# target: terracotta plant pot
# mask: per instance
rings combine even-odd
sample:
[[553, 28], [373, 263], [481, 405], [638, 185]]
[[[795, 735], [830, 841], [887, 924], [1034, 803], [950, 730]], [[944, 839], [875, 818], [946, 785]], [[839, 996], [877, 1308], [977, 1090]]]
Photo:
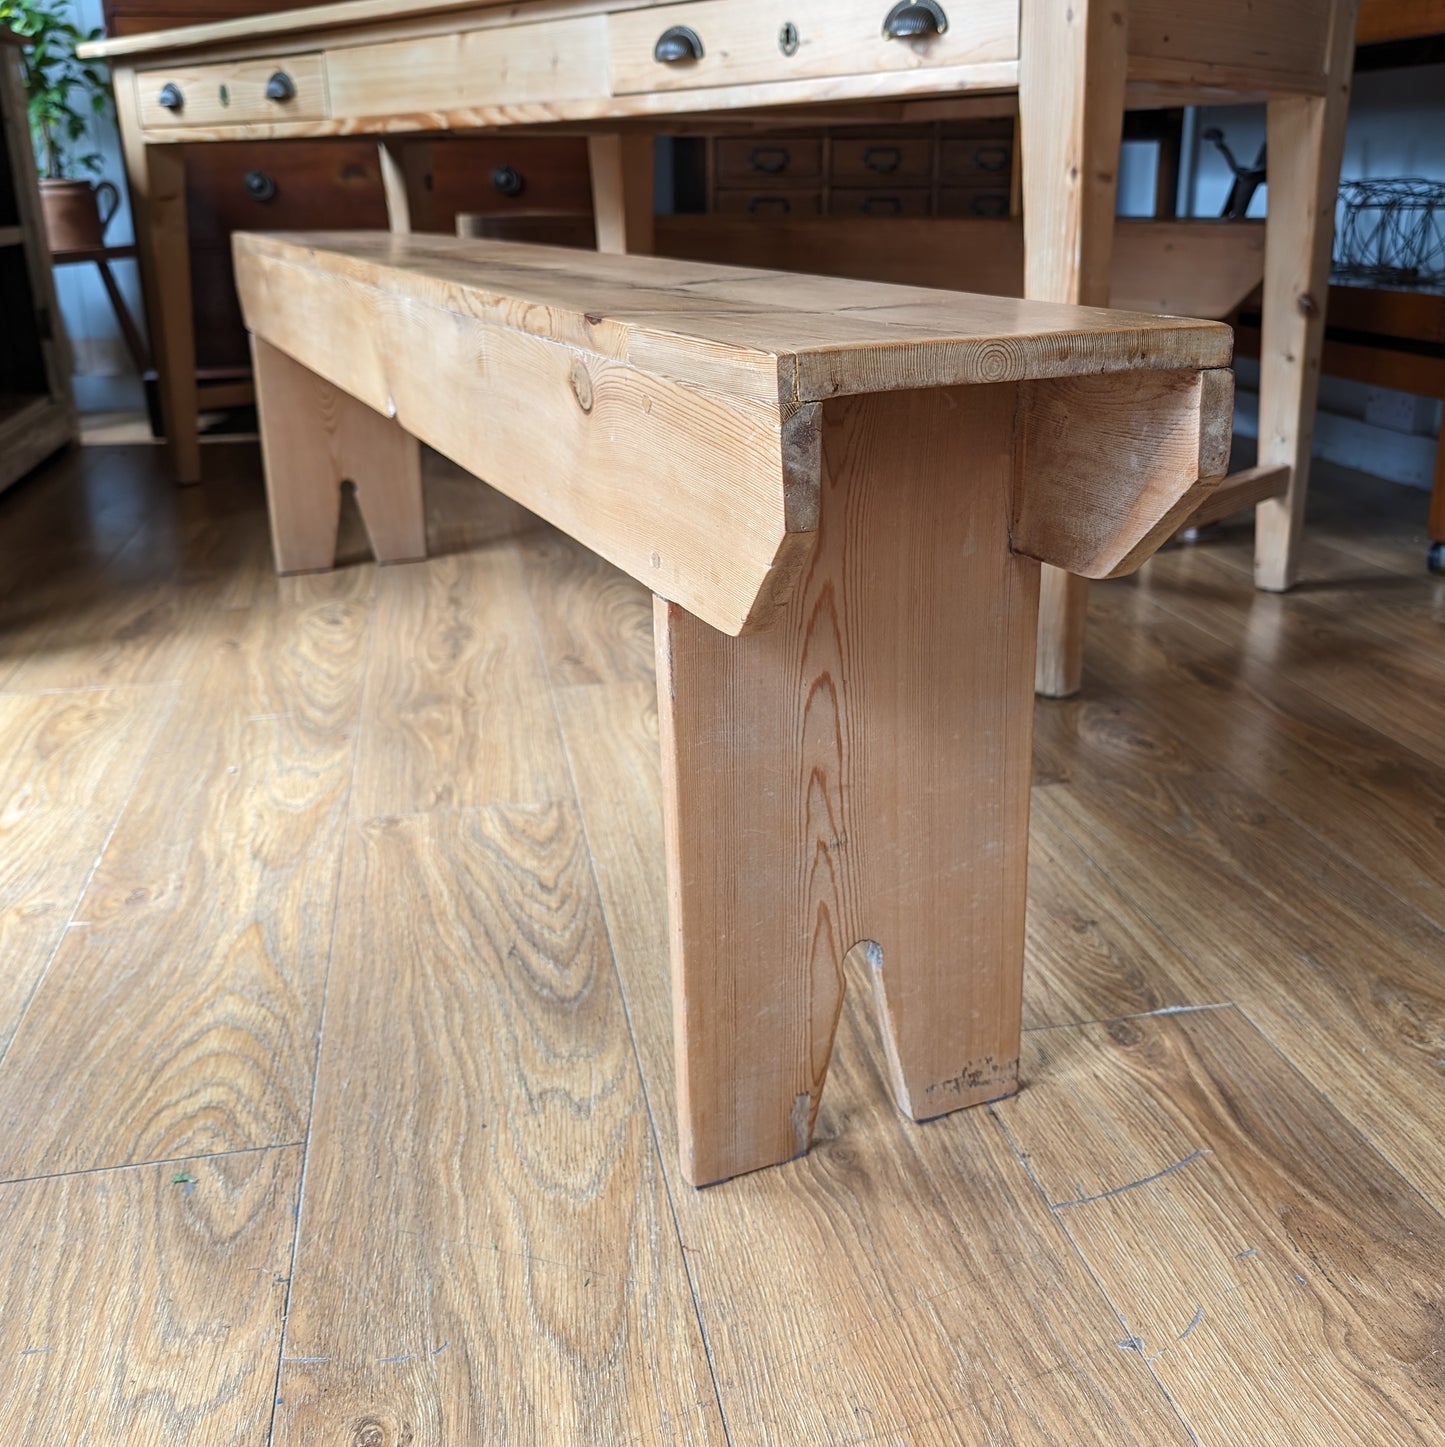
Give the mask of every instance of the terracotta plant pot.
[[[52, 252], [88, 250], [103, 246], [104, 231], [118, 209], [119, 199], [117, 188], [107, 180], [96, 185], [82, 180], [43, 180], [40, 184], [42, 207], [47, 238]], [[101, 209], [102, 198], [109, 198], [103, 215]]]

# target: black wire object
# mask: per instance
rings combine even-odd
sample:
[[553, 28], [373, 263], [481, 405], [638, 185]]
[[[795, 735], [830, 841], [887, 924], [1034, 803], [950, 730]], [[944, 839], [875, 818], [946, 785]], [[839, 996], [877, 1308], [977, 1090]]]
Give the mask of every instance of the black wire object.
[[1370, 179], [1342, 182], [1339, 191], [1342, 213], [1337, 231], [1334, 269], [1337, 276], [1349, 279], [1421, 286], [1445, 284], [1445, 181], [1406, 177]]

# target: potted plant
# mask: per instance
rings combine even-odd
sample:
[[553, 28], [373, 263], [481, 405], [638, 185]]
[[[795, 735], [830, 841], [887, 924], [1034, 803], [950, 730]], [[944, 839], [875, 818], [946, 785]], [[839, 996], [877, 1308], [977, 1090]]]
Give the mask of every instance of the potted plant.
[[111, 102], [109, 78], [103, 65], [78, 59], [76, 44], [102, 36], [99, 29], [84, 31], [75, 24], [68, 0], [0, 0], [0, 26], [8, 27], [25, 40], [23, 68], [31, 128], [41, 179], [42, 204], [49, 243], [53, 251], [89, 249], [103, 245], [103, 231], [118, 207], [119, 191], [106, 180], [97, 185], [85, 177], [101, 172], [101, 157], [87, 148], [89, 119], [108, 113]]

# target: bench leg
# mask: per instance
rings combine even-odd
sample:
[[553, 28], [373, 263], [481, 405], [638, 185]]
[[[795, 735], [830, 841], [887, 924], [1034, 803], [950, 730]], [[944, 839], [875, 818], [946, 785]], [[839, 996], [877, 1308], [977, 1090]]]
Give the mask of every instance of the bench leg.
[[251, 341], [276, 570], [282, 574], [324, 570], [334, 567], [342, 482], [353, 481], [372, 549], [379, 564], [425, 558], [426, 540], [419, 443], [398, 424], [345, 393], [255, 335]]
[[906, 1114], [921, 1121], [1016, 1089], [1024, 937], [1025, 881], [1039, 564], [1009, 552], [1014, 388], [998, 386], [849, 398], [824, 406], [822, 526], [795, 595], [765, 632], [729, 638], [659, 598], [655, 613], [681, 1145], [685, 1175], [699, 1186], [806, 1152], [819, 1105], [843, 994], [843, 958], [856, 949], [871, 969], [895, 1100]]

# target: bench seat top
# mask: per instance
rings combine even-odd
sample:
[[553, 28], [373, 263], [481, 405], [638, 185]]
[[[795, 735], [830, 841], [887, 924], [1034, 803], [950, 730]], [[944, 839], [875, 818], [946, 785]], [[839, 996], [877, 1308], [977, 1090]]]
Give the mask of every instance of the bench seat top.
[[[823, 504], [824, 432], [845, 425], [847, 410], [980, 383], [1013, 386], [1016, 467], [1013, 550], [1095, 577], [1137, 565], [1201, 479], [1222, 473], [1228, 438], [1231, 331], [1215, 323], [1075, 308], [898, 286], [492, 241], [378, 233], [235, 234], [236, 275], [244, 319], [254, 338], [449, 457], [714, 627], [732, 634], [765, 628], [788, 597], [813, 546]], [[964, 475], [974, 440], [945, 428], [933, 445], [955, 449]]]
[[306, 266], [402, 297], [599, 354], [654, 374], [732, 394], [800, 403], [859, 393], [1140, 370], [1203, 369], [1230, 365], [1233, 332], [1219, 323], [844, 279], [529, 244], [376, 232], [236, 234], [236, 252]]

